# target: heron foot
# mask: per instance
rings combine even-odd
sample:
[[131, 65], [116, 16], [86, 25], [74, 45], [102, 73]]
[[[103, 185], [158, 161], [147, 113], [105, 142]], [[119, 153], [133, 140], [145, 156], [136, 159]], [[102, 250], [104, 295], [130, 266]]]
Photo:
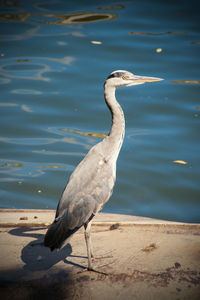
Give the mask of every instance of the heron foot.
[[97, 274], [110, 275], [108, 273], [101, 271], [97, 270], [93, 267], [90, 267], [86, 268], [82, 270], [77, 272], [79, 274], [87, 271], [92, 272], [99, 273]]
[[111, 253], [116, 249], [111, 249], [111, 250], [103, 252], [104, 253], [99, 254], [96, 256], [92, 256], [92, 257], [93, 262], [96, 258], [97, 259], [112, 258], [114, 256], [112, 255], [108, 255]]
[[112, 264], [116, 262], [116, 260], [114, 260], [107, 262], [107, 263], [95, 266], [94, 265], [90, 266], [88, 266], [87, 270], [90, 271], [92, 271], [100, 274], [109, 275], [109, 273], [103, 272], [96, 269], [96, 268], [100, 268], [105, 267]]
[[[89, 271], [94, 272], [96, 273], [106, 275], [110, 275], [108, 273], [101, 271], [98, 270], [93, 267], [90, 267], [89, 269], [89, 267], [85, 270]], [[102, 266], [97, 266], [100, 267], [104, 267]]]
[[113, 261], [103, 264], [94, 266], [93, 264], [82, 270], [77, 273], [87, 272], [86, 271], [98, 273], [98, 274], [109, 275], [109, 273], [102, 271], [96, 269], [96, 268], [100, 268], [105, 267], [116, 262], [116, 260], [113, 260]]

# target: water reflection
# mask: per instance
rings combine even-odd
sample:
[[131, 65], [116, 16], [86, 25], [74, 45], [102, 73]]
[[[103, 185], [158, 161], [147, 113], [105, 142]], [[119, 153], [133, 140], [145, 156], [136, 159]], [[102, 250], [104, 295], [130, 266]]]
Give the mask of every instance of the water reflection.
[[[4, 182], [1, 189], [1, 207], [30, 208], [55, 208], [61, 192], [68, 176], [92, 145], [105, 137], [110, 124], [110, 116], [107, 111], [103, 99], [103, 81], [106, 75], [115, 69], [127, 69], [133, 72], [166, 78], [162, 84], [140, 86], [130, 89], [120, 88], [117, 92], [126, 117], [126, 136], [118, 165], [118, 176], [112, 199], [104, 210], [116, 212], [186, 221], [199, 221], [199, 112], [199, 57], [198, 48], [200, 44], [197, 25], [199, 17], [196, 7], [185, 1], [170, 5], [161, 0], [155, 7], [148, 1], [107, 2], [83, 1], [46, 0], [26, 1], [9, 0], [0, 2], [0, 29], [1, 49], [0, 53], [1, 115], [1, 131], [0, 135], [1, 149], [0, 174]], [[188, 162], [187, 165], [172, 163], [176, 160]]]
[[[68, 31], [67, 32], [65, 27], [63, 27], [63, 30], [55, 31], [48, 33], [50, 32], [42, 32], [42, 29], [40, 25], [28, 24], [30, 23], [27, 22], [23, 23], [18, 23], [23, 25], [21, 26], [15, 26], [15, 31], [13, 31], [13, 27], [11, 26], [4, 27], [4, 31], [7, 31], [3, 34], [0, 33], [0, 38], [5, 40], [12, 41], [21, 41], [30, 39], [36, 37], [50, 37], [57, 36], [55, 37], [62, 36], [69, 36], [69, 35], [80, 38], [84, 37], [86, 35], [81, 32], [77, 30]], [[12, 33], [15, 32], [14, 34]]]
[[0, 107], [19, 107], [24, 111], [30, 113], [34, 112], [33, 111], [33, 109], [29, 106], [25, 104], [20, 105], [16, 103], [8, 103], [0, 102]]
[[0, 78], [0, 84], [6, 84], [10, 83], [11, 80], [9, 79], [4, 78]]
[[170, 31], [162, 33], [157, 33], [143, 32], [139, 32], [131, 31], [133, 32], [129, 32], [129, 34], [137, 35], [141, 35], [154, 36], [162, 36], [170, 34], [187, 34], [187, 32], [177, 31]]
[[127, 139], [131, 139], [137, 137], [135, 136], [139, 136], [148, 135], [149, 131], [148, 129], [144, 129], [132, 128], [132, 129], [130, 128], [126, 134]]
[[63, 128], [58, 129], [61, 131], [72, 132], [76, 134], [83, 135], [81, 136], [86, 136], [96, 138], [102, 138], [102, 139], [106, 137], [107, 135], [106, 133], [92, 132], [84, 132], [76, 130]]
[[[25, 177], [37, 177], [43, 175], [44, 173], [41, 169], [33, 170], [30, 166], [26, 166], [22, 163], [2, 163], [4, 164], [0, 165], [0, 173], [1, 175], [0, 182], [6, 182], [8, 181], [6, 176], [11, 177], [15, 177], [15, 181], [17, 176], [18, 179], [16, 180], [21, 181], [22, 179], [20, 178]], [[14, 164], [19, 164], [23, 166], [14, 166]]]
[[200, 45], [200, 41], [193, 41], [195, 42], [191, 42], [191, 44]]
[[[51, 80], [50, 78], [43, 74], [54, 71], [60, 72], [60, 68], [59, 64], [63, 65], [67, 65], [70, 66], [75, 60], [75, 58], [71, 56], [66, 56], [63, 58], [39, 57], [32, 57], [31, 60], [26, 58], [18, 58], [18, 57], [10, 59], [3, 59], [4, 63], [0, 67], [0, 75], [4, 77], [6, 77], [10, 79], [14, 78], [23, 79], [47, 81], [47, 82]], [[5, 80], [1, 82], [5, 84], [10, 82]], [[32, 92], [38, 94], [39, 91]]]
[[0, 14], [0, 20], [9, 21], [21, 21], [23, 22], [27, 20], [31, 15], [30, 13], [22, 14], [14, 14], [2, 13], [4, 14]]
[[71, 24], [78, 23], [87, 23], [104, 21], [113, 20], [117, 18], [117, 15], [109, 13], [102, 13], [86, 12], [82, 12], [80, 13], [69, 14], [59, 15], [52, 14], [44, 15], [40, 15], [40, 17], [47, 18], [55, 18], [58, 20], [54, 21], [44, 21], [46, 20], [38, 21], [38, 22], [42, 24], [59, 25]]
[[47, 145], [61, 143], [65, 143], [69, 144], [82, 146], [84, 149], [89, 150], [91, 146], [86, 143], [82, 142], [78, 139], [73, 138], [69, 137], [57, 138], [34, 138], [16, 138], [0, 137], [0, 142], [11, 144], [21, 145], [25, 145], [29, 146], [34, 145], [36, 146], [41, 145]]
[[33, 150], [32, 153], [35, 153], [45, 155], [51, 155], [49, 156], [53, 155], [58, 156], [58, 155], [67, 156], [76, 156], [81, 157], [85, 156], [85, 153], [79, 152], [74, 152], [64, 151], [66, 152], [58, 151], [51, 151], [43, 149], [41, 150]]
[[0, 107], [7, 107], [20, 106], [18, 104], [14, 103], [10, 103], [4, 102], [6, 103], [2, 102], [0, 103]]
[[28, 89], [14, 89], [16, 90], [12, 90], [11, 92], [12, 94], [16, 94], [31, 95], [41, 95], [42, 93], [41, 91]]
[[179, 83], [190, 84], [200, 84], [200, 80], [174, 80], [169, 82], [175, 83]]
[[[0, 38], [5, 40], [20, 41], [29, 39], [37, 35], [36, 33], [41, 30], [40, 26], [35, 26], [26, 22], [25, 25], [22, 26], [18, 28], [18, 26], [15, 26], [15, 30], [13, 32], [13, 26], [11, 29], [10, 26], [5, 26], [3, 23], [4, 27], [4, 31], [6, 31], [6, 36], [5, 33], [0, 34]], [[15, 34], [12, 33], [15, 32]]]
[[21, 107], [22, 110], [29, 113], [33, 113], [34, 112], [32, 108], [29, 106], [25, 104], [24, 103]]
[[52, 169], [54, 170], [66, 168], [71, 170], [74, 167], [71, 165], [64, 165], [58, 164], [54, 165], [49, 163], [46, 165], [38, 165], [34, 163], [28, 162], [30, 163], [24, 162], [16, 162], [11, 160], [7, 160], [5, 163], [2, 159], [0, 165], [0, 171], [1, 177], [0, 181], [2, 182], [8, 181], [6, 175], [12, 176], [17, 177], [15, 176], [30, 177], [37, 177], [42, 175], [45, 174], [45, 169]]
[[118, 4], [117, 6], [117, 4], [115, 5], [108, 6], [100, 7], [97, 9], [104, 10], [120, 10], [125, 8], [125, 6], [123, 5]]
[[[43, 24], [56, 25], [61, 25], [79, 23], [87, 23], [104, 21], [113, 20], [117, 18], [117, 14], [107, 13], [83, 12], [80, 12], [82, 13], [65, 14], [61, 15], [53, 14], [32, 14], [28, 13], [24, 14], [12, 14], [4, 13], [0, 14], [0, 20], [7, 21], [18, 21], [23, 22], [29, 20], [27, 19], [31, 19], [31, 21]], [[44, 19], [56, 19], [56, 21], [49, 21]], [[42, 20], [39, 19], [42, 18]]]

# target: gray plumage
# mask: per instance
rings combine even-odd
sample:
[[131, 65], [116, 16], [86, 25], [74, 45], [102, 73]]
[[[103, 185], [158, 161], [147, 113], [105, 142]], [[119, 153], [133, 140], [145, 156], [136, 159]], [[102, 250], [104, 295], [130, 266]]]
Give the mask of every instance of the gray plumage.
[[85, 157], [76, 168], [70, 177], [57, 208], [55, 219], [45, 235], [44, 244], [52, 250], [56, 248], [60, 248], [67, 239], [81, 227], [85, 226], [85, 236], [87, 248], [88, 260], [88, 269], [93, 270], [91, 257], [94, 257], [93, 253], [90, 235], [91, 222], [93, 218], [97, 213], [109, 199], [112, 193], [116, 177], [116, 163], [123, 141], [125, 129], [125, 124], [124, 115], [121, 107], [115, 97], [115, 88], [121, 86], [129, 86], [154, 81], [158, 81], [162, 79], [151, 77], [137, 76], [127, 71], [119, 70], [110, 74], [104, 85], [104, 94], [106, 103], [111, 112], [112, 118], [112, 125], [109, 135], [104, 140], [92, 147]]

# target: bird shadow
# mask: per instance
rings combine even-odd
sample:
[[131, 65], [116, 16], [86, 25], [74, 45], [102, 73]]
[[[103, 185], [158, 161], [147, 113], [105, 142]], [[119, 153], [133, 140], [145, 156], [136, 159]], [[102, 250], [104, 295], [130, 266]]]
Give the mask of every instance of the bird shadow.
[[63, 248], [58, 251], [52, 251], [48, 248], [43, 245], [44, 238], [44, 234], [37, 232], [47, 228], [16, 228], [9, 231], [9, 234], [26, 238], [31, 238], [35, 240], [28, 243], [22, 248], [21, 253], [21, 259], [24, 263], [23, 269], [30, 271], [40, 271], [49, 269], [58, 263], [62, 261], [67, 264], [72, 266], [81, 268], [82, 270], [86, 268], [83, 266], [68, 260], [68, 257], [88, 258], [83, 256], [78, 256], [72, 255], [72, 248], [70, 243], [66, 244]]

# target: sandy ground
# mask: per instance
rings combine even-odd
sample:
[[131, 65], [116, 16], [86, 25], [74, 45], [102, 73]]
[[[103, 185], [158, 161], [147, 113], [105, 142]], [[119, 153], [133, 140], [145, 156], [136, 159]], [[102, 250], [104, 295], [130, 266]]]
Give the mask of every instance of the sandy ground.
[[193, 224], [175, 223], [139, 217], [107, 214], [99, 214], [92, 226], [92, 236], [95, 254], [103, 257], [95, 259], [94, 263], [99, 273], [84, 271], [87, 264], [86, 250], [83, 230], [78, 231], [61, 250], [52, 252], [41, 245], [47, 227], [54, 217], [54, 211], [24, 210], [17, 211], [7, 210], [0, 210], [0, 291], [1, 299], [61, 299], [87, 299], [120, 300], [124, 299], [181, 300], [191, 300], [200, 299], [200, 224]]

